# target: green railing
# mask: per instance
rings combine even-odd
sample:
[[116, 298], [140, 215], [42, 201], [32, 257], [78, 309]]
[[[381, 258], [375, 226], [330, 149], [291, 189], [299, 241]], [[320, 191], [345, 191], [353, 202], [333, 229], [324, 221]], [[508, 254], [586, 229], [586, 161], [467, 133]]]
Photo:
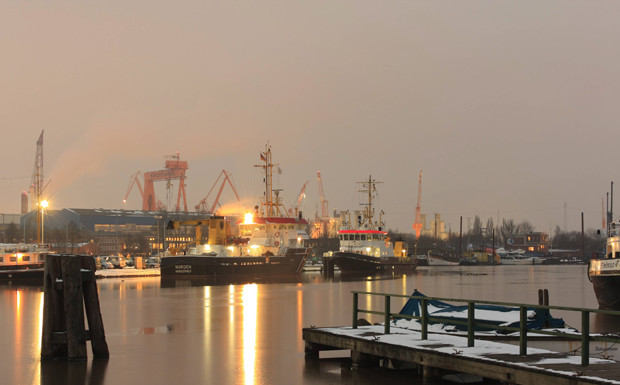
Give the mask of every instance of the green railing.
[[[595, 309], [568, 307], [563, 306], [535, 305], [489, 301], [403, 295], [397, 294], [377, 293], [361, 291], [353, 291], [353, 315], [352, 324], [353, 329], [357, 328], [358, 313], [378, 315], [382, 316], [384, 320], [384, 334], [390, 334], [390, 323], [393, 317], [421, 320], [421, 340], [428, 340], [428, 328], [429, 322], [439, 322], [452, 325], [467, 325], [467, 333], [468, 347], [474, 347], [476, 327], [483, 327], [512, 332], [519, 331], [519, 337], [520, 355], [527, 356], [527, 331], [533, 331], [539, 334], [561, 337], [569, 339], [581, 340], [582, 345], [581, 352], [582, 360], [582, 366], [589, 366], [589, 341], [597, 341], [615, 343], [620, 343], [620, 336], [610, 335], [591, 335], [589, 320], [591, 313], [606, 314], [620, 316], [620, 311], [614, 311]], [[569, 333], [557, 331], [532, 329], [527, 328], [527, 309], [538, 309], [568, 311], [581, 313], [581, 330], [577, 333]], [[520, 309], [520, 320], [519, 327], [500, 326], [476, 320], [474, 316], [475, 304], [484, 304], [514, 307]], [[467, 321], [456, 320], [450, 320], [429, 316], [428, 311], [428, 300], [435, 300], [462, 303], [467, 303], [468, 309]], [[419, 299], [421, 304], [420, 316], [392, 313], [390, 305], [392, 298]], [[358, 308], [359, 294], [364, 295], [384, 297], [384, 311]]]

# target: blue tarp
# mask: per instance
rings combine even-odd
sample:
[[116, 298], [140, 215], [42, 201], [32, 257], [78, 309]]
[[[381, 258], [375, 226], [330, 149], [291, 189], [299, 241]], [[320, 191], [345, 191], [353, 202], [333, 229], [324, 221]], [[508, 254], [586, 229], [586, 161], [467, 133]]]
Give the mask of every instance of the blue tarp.
[[[449, 324], [458, 330], [468, 330], [466, 325], [468, 310], [468, 305], [453, 305], [437, 300], [428, 300], [429, 317], [439, 318], [439, 320], [428, 321], [432, 324], [442, 323]], [[511, 307], [496, 305], [479, 304], [474, 306], [477, 315], [484, 312], [485, 316], [484, 319], [477, 319], [476, 321], [499, 326], [500, 325], [511, 327], [519, 327], [520, 323], [518, 314], [520, 310], [518, 307]], [[527, 322], [528, 329], [536, 330], [552, 328], [561, 328], [565, 327], [564, 319], [552, 317], [548, 309], [527, 308], [528, 317]], [[421, 299], [410, 298], [398, 314], [416, 316], [421, 316]], [[491, 327], [477, 327], [476, 331], [493, 330], [498, 330]], [[427, 297], [415, 289], [412, 295], [418, 297]], [[448, 321], [464, 321], [466, 324], [453, 324]], [[397, 316], [395, 320], [400, 319]]]

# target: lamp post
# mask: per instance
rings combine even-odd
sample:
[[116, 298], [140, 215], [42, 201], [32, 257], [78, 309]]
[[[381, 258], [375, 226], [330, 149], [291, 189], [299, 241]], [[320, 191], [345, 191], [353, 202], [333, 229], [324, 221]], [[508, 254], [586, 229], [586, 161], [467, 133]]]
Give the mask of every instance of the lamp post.
[[47, 200], [43, 200], [40, 202], [41, 212], [41, 227], [42, 225], [41, 232], [41, 240], [42, 246], [44, 243], [44, 217], [45, 209], [48, 207], [49, 203]]

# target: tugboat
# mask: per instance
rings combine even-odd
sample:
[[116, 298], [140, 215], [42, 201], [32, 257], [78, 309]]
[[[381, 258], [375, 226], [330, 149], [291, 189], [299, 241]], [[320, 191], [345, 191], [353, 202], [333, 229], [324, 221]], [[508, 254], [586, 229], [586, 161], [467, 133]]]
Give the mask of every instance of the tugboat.
[[45, 255], [51, 252], [46, 244], [27, 244], [21, 243], [19, 244], [0, 244], [0, 281], [6, 280], [25, 279], [41, 279], [42, 283]]
[[362, 186], [361, 192], [368, 193], [368, 201], [361, 213], [357, 214], [356, 222], [352, 222], [350, 216], [344, 219], [343, 226], [338, 232], [340, 244], [339, 251], [334, 252], [332, 258], [335, 265], [339, 267], [342, 273], [374, 273], [381, 272], [406, 273], [414, 271], [417, 266], [417, 260], [407, 256], [407, 251], [402, 242], [392, 243], [384, 229], [381, 212], [377, 222], [374, 218], [373, 195], [376, 191], [376, 184], [382, 182], [376, 182], [370, 175], [367, 181], [359, 182]]
[[[211, 278], [219, 280], [237, 280], [244, 277], [254, 279], [266, 276], [300, 274], [311, 249], [305, 246], [305, 240], [309, 238], [306, 230], [308, 223], [299, 212], [296, 216], [291, 216], [282, 203], [277, 189], [273, 189], [272, 180], [272, 170], [275, 165], [271, 161], [271, 148], [266, 145], [266, 150], [260, 153], [260, 159], [264, 163], [256, 166], [264, 169], [265, 194], [260, 207], [256, 206], [253, 213], [246, 213], [243, 221], [238, 224], [239, 230], [238, 236], [232, 236], [230, 220], [221, 216], [215, 216], [204, 220], [184, 221], [172, 221], [168, 226], [174, 228], [180, 225], [196, 225], [196, 246], [189, 248], [185, 255], [169, 255], [162, 257], [160, 266], [162, 278]], [[206, 244], [201, 244], [201, 226], [208, 226], [208, 239]]]
[[616, 221], [609, 224], [604, 258], [591, 259], [589, 263], [588, 272], [588, 276], [593, 285], [593, 287], [600, 309], [611, 310], [620, 310], [620, 222]]

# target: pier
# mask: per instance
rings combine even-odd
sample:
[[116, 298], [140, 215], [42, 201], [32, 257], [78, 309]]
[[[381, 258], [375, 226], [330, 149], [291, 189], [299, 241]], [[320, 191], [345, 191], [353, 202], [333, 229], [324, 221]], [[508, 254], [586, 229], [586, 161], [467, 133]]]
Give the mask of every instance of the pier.
[[[521, 322], [519, 328], [508, 328], [519, 331], [519, 345], [498, 340], [492, 341], [477, 337], [473, 330], [481, 324], [473, 318], [473, 301], [426, 297], [422, 298], [423, 307], [421, 316], [407, 316], [403, 318], [418, 319], [421, 324], [420, 330], [393, 326], [392, 318], [403, 316], [390, 310], [391, 297], [412, 297], [408, 296], [353, 291], [353, 325], [345, 327], [312, 327], [303, 329], [306, 357], [318, 359], [321, 351], [338, 350], [350, 350], [353, 366], [382, 366], [396, 369], [405, 368], [414, 368], [426, 379], [453, 373], [463, 373], [513, 384], [599, 384], [620, 383], [620, 363], [607, 357], [595, 358], [590, 356], [589, 345], [590, 341], [620, 342], [617, 336], [589, 335], [589, 314], [608, 311], [541, 305], [510, 304], [484, 301], [476, 301], [481, 303], [517, 306], [521, 309], [536, 307], [569, 311], [578, 311], [582, 313], [582, 328], [580, 333], [565, 333], [553, 331], [528, 330], [526, 322]], [[428, 331], [429, 322], [434, 321], [424, 309], [428, 300], [433, 299], [467, 302], [471, 310], [468, 315], [466, 334], [444, 333], [433, 333]], [[564, 338], [583, 342], [578, 356], [575, 351], [561, 352], [545, 349], [528, 347], [528, 340], [548, 334], [550, 338]], [[383, 310], [359, 309], [358, 303], [358, 295], [382, 296], [386, 299]], [[357, 319], [359, 313], [379, 315], [386, 321], [379, 325], [370, 325]]]

